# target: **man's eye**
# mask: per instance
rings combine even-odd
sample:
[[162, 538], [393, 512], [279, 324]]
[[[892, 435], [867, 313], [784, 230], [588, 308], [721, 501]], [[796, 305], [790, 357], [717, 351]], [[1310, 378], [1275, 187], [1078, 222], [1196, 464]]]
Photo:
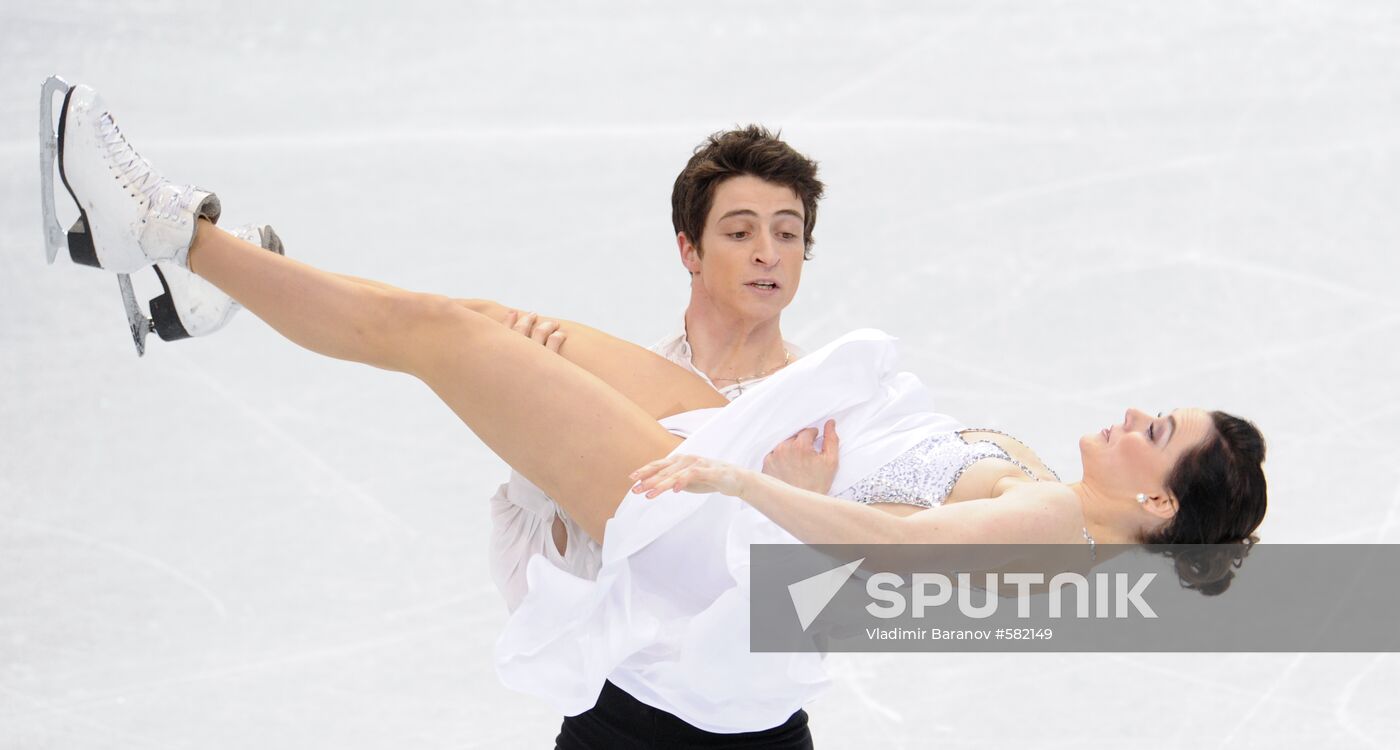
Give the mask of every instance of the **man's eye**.
[[789, 232], [781, 232], [780, 237], [785, 240], [792, 240], [797, 238], [796, 234]]
[[746, 238], [750, 233], [746, 231], [730, 232], [729, 236], [734, 239], [739, 240]]

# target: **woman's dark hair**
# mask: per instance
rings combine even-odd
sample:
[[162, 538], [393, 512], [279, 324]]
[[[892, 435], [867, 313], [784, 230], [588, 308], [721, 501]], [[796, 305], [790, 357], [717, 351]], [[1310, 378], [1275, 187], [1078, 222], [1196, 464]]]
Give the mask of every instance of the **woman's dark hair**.
[[1266, 447], [1261, 432], [1248, 421], [1220, 411], [1211, 412], [1214, 430], [1207, 439], [1181, 457], [1167, 479], [1166, 487], [1177, 500], [1177, 511], [1171, 522], [1142, 541], [1151, 549], [1172, 558], [1182, 585], [1215, 596], [1228, 588], [1230, 581], [1257, 539], [1252, 533], [1263, 520], [1267, 506], [1266, 480], [1262, 468]]
[[720, 183], [732, 177], [748, 175], [792, 189], [804, 206], [804, 259], [810, 259], [818, 200], [823, 196], [824, 186], [817, 176], [817, 163], [792, 148], [778, 136], [757, 124], [712, 134], [697, 149], [675, 181], [672, 194], [673, 226], [677, 233], [683, 232], [699, 250], [705, 222], [712, 205], [715, 190]]

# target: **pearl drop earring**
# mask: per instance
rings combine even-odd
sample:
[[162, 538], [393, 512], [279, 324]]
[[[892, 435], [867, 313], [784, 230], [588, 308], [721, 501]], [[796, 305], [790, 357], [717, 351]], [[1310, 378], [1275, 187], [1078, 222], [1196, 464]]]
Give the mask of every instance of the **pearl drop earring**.
[[1136, 501], [1140, 504], [1145, 504], [1149, 497], [1144, 493], [1138, 493], [1136, 496]]

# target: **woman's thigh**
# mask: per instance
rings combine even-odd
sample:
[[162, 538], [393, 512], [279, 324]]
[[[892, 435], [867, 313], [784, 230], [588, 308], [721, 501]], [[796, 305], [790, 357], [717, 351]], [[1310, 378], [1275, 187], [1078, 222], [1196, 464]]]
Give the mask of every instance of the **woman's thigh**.
[[[657, 419], [692, 410], [724, 406], [729, 402], [708, 383], [694, 373], [642, 347], [581, 323], [543, 316], [558, 323], [566, 338], [558, 354], [593, 374]], [[496, 321], [504, 323], [512, 308], [490, 300], [459, 300], [463, 305]]]
[[[596, 540], [603, 541], [603, 530], [633, 482], [628, 475], [637, 468], [669, 453], [682, 441], [659, 424], [655, 416], [589, 370], [468, 309], [438, 309], [439, 315], [420, 318], [404, 346], [414, 352], [411, 371], [431, 388], [496, 454], [546, 492]], [[706, 405], [728, 402], [712, 390]], [[583, 349], [608, 341], [584, 337]], [[647, 357], [671, 365], [643, 349]]]

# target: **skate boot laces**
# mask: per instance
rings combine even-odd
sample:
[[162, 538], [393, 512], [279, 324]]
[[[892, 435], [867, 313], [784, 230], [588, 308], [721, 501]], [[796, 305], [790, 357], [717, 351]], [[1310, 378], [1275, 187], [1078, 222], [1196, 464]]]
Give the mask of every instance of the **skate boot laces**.
[[[121, 171], [121, 177], [125, 179], [125, 186], [136, 189], [144, 195], [144, 202], [156, 209], [158, 191], [169, 182], [156, 173], [150, 163], [136, 152], [108, 112], [103, 112], [98, 119], [99, 133], [112, 161]], [[161, 203], [159, 216], [165, 216], [175, 207], [167, 196]], [[189, 196], [185, 195], [186, 204]]]

